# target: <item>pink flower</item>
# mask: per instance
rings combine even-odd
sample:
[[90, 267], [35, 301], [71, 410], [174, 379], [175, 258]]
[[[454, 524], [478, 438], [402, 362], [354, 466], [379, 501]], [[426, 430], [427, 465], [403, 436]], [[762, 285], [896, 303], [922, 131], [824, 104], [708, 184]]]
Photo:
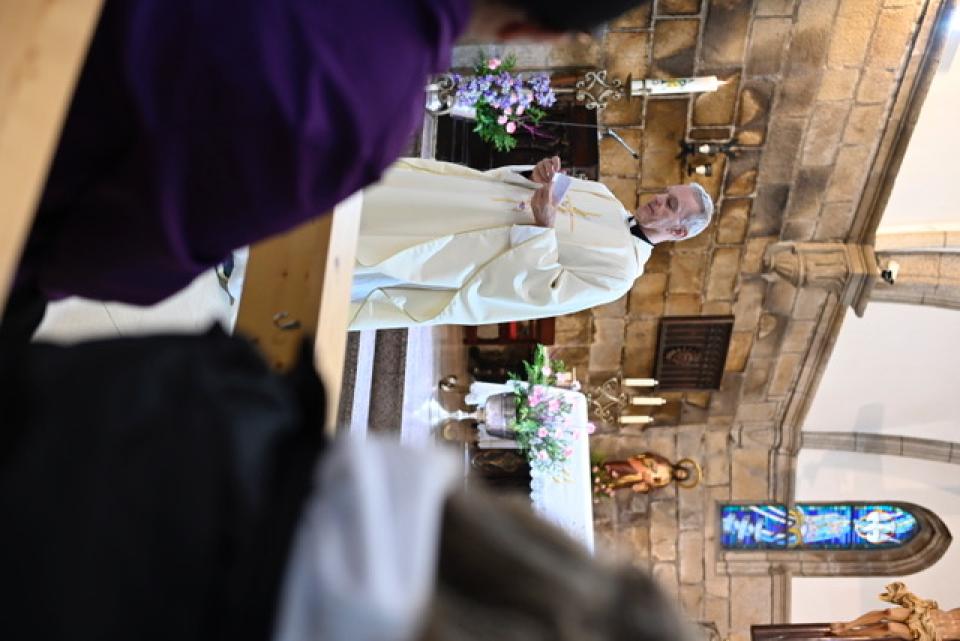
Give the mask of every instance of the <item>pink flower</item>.
[[505, 126], [506, 131], [511, 134], [515, 132], [517, 127], [516, 123], [514, 122], [508, 122]]
[[507, 115], [511, 115], [513, 112], [514, 111], [510, 108], [512, 107], [508, 107], [503, 110], [503, 113]]
[[502, 61], [498, 58], [490, 58], [487, 62], [487, 68], [491, 70], [496, 70], [500, 66]]
[[587, 432], [588, 434], [592, 434], [595, 432], [596, 428], [595, 424], [591, 422], [588, 422], [586, 426]]
[[573, 454], [574, 452], [572, 448], [568, 448], [564, 449], [563, 454], [564, 458], [570, 458]]
[[498, 124], [503, 125], [507, 124], [509, 120], [507, 115], [501, 115], [497, 120]]
[[561, 439], [564, 437], [564, 433], [562, 429], [561, 428], [557, 428], [554, 432], [553, 436], [557, 439]]
[[544, 427], [540, 427], [537, 433], [537, 435], [541, 438], [546, 438], [548, 434], [548, 429]]
[[560, 407], [560, 400], [556, 399], [551, 399], [548, 404], [548, 411], [551, 413], [555, 413], [559, 411]]
[[550, 376], [552, 373], [552, 369], [548, 366], [544, 366], [542, 369], [542, 374], [545, 376]]
[[523, 114], [525, 110], [525, 108], [523, 105], [519, 105], [516, 109], [516, 115], [518, 115], [518, 116]]
[[537, 454], [537, 458], [542, 461], [546, 460], [550, 457], [549, 456], [547, 452], [543, 450], [539, 450]]

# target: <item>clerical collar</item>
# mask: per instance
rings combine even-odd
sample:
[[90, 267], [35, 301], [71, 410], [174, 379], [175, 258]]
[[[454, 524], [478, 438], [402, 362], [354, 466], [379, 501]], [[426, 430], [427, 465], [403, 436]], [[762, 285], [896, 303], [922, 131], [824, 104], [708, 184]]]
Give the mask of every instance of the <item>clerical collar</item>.
[[655, 245], [649, 239], [643, 232], [641, 226], [634, 220], [630, 220], [630, 233], [641, 240], [652, 246]]

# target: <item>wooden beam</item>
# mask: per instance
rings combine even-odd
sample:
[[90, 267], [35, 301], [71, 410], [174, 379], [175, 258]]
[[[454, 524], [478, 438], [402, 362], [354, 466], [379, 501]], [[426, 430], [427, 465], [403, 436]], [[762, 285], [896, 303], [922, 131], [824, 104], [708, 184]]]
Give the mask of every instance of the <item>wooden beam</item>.
[[43, 2], [14, 0], [0, 2], [0, 312], [3, 307], [24, 242], [29, 231], [76, 80], [101, 10], [102, 0], [47, 0]]
[[333, 212], [282, 234], [252, 246], [247, 265], [235, 329], [235, 333], [246, 336], [258, 345], [270, 364], [278, 370], [286, 370], [296, 362], [302, 340], [312, 336], [315, 341], [315, 365], [323, 381], [327, 394], [326, 429], [332, 433], [335, 429], [347, 335], [350, 295], [359, 225], [362, 194], [358, 193], [341, 203]]

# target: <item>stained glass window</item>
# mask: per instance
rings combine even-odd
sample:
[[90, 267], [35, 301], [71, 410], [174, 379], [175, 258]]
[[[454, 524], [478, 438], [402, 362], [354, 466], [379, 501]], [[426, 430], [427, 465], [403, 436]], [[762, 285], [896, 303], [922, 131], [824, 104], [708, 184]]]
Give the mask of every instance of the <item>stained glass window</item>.
[[908, 542], [919, 530], [918, 520], [908, 510], [889, 504], [833, 503], [798, 503], [792, 510], [781, 504], [724, 505], [721, 510], [722, 548], [730, 550], [788, 549], [871, 549], [895, 547]]

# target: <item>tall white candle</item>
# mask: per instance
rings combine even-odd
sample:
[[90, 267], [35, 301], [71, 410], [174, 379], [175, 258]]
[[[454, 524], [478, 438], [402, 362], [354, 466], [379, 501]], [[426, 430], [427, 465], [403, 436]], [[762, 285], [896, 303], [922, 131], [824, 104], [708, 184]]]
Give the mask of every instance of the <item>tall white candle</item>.
[[626, 378], [623, 382], [624, 385], [630, 387], [653, 387], [657, 385], [657, 380], [650, 378]]
[[653, 417], [649, 416], [641, 415], [628, 415], [620, 417], [620, 424], [648, 424], [654, 421]]
[[645, 406], [660, 406], [666, 404], [666, 399], [657, 397], [635, 397], [631, 398], [632, 405]]
[[719, 87], [727, 82], [721, 81], [715, 76], [704, 76], [702, 77], [631, 80], [631, 95], [635, 96], [644, 94], [655, 95], [688, 93], [711, 92], [717, 91]]

